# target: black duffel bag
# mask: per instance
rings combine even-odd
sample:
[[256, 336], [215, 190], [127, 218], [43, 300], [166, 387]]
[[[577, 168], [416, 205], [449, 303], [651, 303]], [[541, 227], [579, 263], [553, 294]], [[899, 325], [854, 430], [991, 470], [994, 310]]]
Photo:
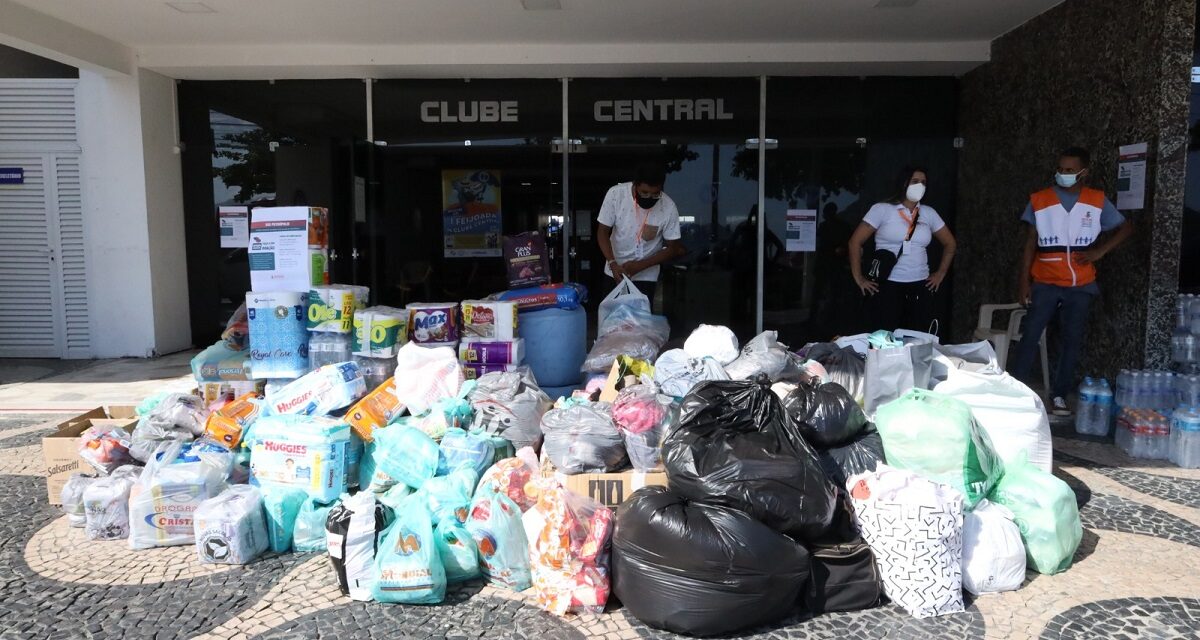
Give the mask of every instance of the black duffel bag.
[[668, 488], [654, 486], [637, 490], [618, 510], [612, 544], [613, 591], [630, 614], [650, 626], [683, 634], [699, 636], [725, 635], [779, 620], [795, 613], [809, 574], [808, 553], [802, 546], [742, 512], [726, 507], [690, 502]]
[[805, 607], [814, 614], [855, 611], [876, 607], [882, 600], [882, 591], [879, 573], [870, 547], [861, 538], [848, 543], [824, 545], [813, 545], [810, 549], [811, 572], [804, 596]]
[[812, 447], [801, 439], [794, 441], [787, 435], [786, 416], [779, 398], [771, 391], [767, 377], [760, 376], [752, 381], [712, 381], [699, 384], [683, 401], [680, 425], [664, 439], [662, 448], [669, 486], [687, 499], [731, 507], [748, 513], [777, 531], [802, 541], [822, 538], [830, 526], [837, 504], [835, 488], [826, 476]]

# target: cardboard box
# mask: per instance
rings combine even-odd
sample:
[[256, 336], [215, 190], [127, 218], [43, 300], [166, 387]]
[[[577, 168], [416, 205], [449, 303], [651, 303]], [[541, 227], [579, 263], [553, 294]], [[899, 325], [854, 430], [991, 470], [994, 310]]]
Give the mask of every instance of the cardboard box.
[[300, 291], [307, 292], [313, 287], [328, 284], [327, 250], [328, 246], [328, 214], [326, 209], [313, 207], [259, 207], [252, 210], [248, 256], [251, 273], [251, 289], [256, 292]]
[[115, 405], [106, 407], [99, 407], [61, 422], [56, 427], [55, 433], [42, 439], [48, 501], [52, 506], [61, 504], [60, 496], [63, 486], [72, 474], [78, 472], [93, 472], [92, 468], [78, 455], [78, 441], [81, 434], [92, 426], [109, 425], [123, 427], [130, 431], [137, 422], [136, 405]]
[[570, 475], [559, 473], [548, 460], [543, 460], [542, 474], [546, 477], [555, 476], [569, 490], [579, 495], [588, 497], [604, 505], [615, 509], [637, 490], [646, 486], [668, 486], [666, 471], [639, 472], [632, 470], [610, 473], [593, 473]]

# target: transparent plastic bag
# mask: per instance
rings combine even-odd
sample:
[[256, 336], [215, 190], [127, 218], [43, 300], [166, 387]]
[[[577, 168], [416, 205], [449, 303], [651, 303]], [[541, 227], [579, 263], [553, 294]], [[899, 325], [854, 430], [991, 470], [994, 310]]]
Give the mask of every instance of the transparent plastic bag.
[[629, 306], [618, 306], [600, 324], [597, 335], [597, 339], [581, 368], [585, 372], [607, 372], [619, 356], [624, 355], [642, 360], [653, 361], [662, 347], [670, 337], [670, 326], [665, 317], [653, 315], [649, 311]]
[[475, 490], [476, 494], [499, 492], [511, 499], [523, 512], [531, 508], [537, 497], [525, 489], [531, 480], [539, 476], [539, 460], [531, 447], [523, 447], [516, 452], [516, 456], [499, 460], [483, 474]]
[[201, 563], [241, 565], [249, 563], [267, 550], [269, 546], [267, 524], [263, 512], [263, 501], [259, 490], [255, 486], [230, 486], [217, 496], [201, 503], [194, 515], [194, 523], [197, 554]]
[[128, 538], [130, 529], [129, 514], [129, 497], [134, 478], [128, 475], [117, 475], [97, 479], [87, 486], [83, 493], [83, 506], [85, 514], [85, 535], [90, 540], [116, 540]]
[[477, 381], [477, 385], [468, 398], [474, 410], [472, 430], [479, 430], [504, 437], [518, 449], [528, 446], [535, 447], [540, 445], [543, 435], [540, 426], [543, 416], [552, 407], [552, 401], [538, 386], [530, 370], [523, 368], [516, 371], [485, 374]]
[[540, 484], [539, 498], [533, 509], [535, 519], [542, 524], [538, 531], [529, 538], [532, 580], [537, 604], [543, 609], [560, 616], [570, 613], [603, 613], [610, 591], [610, 538], [614, 524], [614, 512], [593, 500], [570, 492], [555, 480], [543, 480]]
[[82, 528], [86, 525], [86, 518], [83, 497], [84, 492], [89, 485], [97, 480], [100, 476], [95, 474], [73, 473], [65, 483], [60, 493], [60, 499], [63, 512], [67, 516], [69, 527]]
[[729, 380], [730, 376], [720, 364], [711, 358], [693, 358], [681, 349], [672, 349], [663, 353], [655, 363], [654, 380], [664, 393], [675, 398], [682, 398], [688, 395], [695, 386], [701, 382], [713, 380]]
[[438, 476], [427, 481], [417, 494], [423, 497], [434, 521], [442, 521], [448, 518], [456, 518], [462, 522], [466, 521], [473, 492], [480, 475], [468, 467], [458, 469], [446, 476]]
[[731, 379], [738, 380], [750, 379], [758, 375], [765, 375], [773, 381], [777, 381], [788, 365], [790, 356], [785, 345], [778, 342], [778, 333], [774, 331], [765, 331], [745, 344], [736, 360], [726, 365], [725, 370]]
[[122, 428], [110, 426], [92, 426], [79, 436], [78, 453], [81, 458], [102, 474], [108, 474], [117, 467], [135, 462], [129, 451], [131, 443], [131, 435]]
[[628, 456], [635, 470], [645, 472], [655, 470], [661, 466], [661, 441], [679, 420], [679, 408], [667, 397], [659, 394], [653, 385], [636, 385], [622, 390], [613, 404], [612, 413], [614, 422], [622, 434]]
[[542, 454], [553, 462], [557, 470], [565, 474], [600, 473], [619, 470], [627, 466], [628, 460], [623, 439], [610, 415], [611, 407], [608, 403], [595, 403], [588, 405], [576, 405], [568, 408], [552, 410], [543, 417], [542, 428], [545, 437]]
[[1075, 494], [1064, 481], [1035, 467], [1021, 456], [1015, 464], [1009, 465], [1000, 481], [989, 496], [991, 501], [1007, 508], [1012, 512], [1026, 548], [1029, 567], [1040, 573], [1050, 575], [1069, 569], [1082, 538], [1082, 528]]
[[175, 442], [161, 445], [159, 450], [153, 455], [131, 491], [128, 503], [130, 524], [129, 543], [132, 549], [145, 549], [160, 546], [186, 545], [194, 542], [193, 513], [201, 502], [220, 493], [224, 489], [233, 464], [233, 454], [219, 445], [202, 441], [187, 444]]
[[266, 529], [271, 550], [276, 553], [285, 553], [292, 550], [295, 526], [300, 511], [308, 496], [303, 489], [285, 486], [268, 486], [263, 488], [261, 499], [262, 510], [266, 513]]

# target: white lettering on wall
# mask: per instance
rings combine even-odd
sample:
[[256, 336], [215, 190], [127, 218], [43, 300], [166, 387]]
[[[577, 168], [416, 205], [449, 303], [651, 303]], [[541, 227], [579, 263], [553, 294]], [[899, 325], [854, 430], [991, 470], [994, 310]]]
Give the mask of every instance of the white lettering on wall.
[[422, 122], [431, 123], [515, 123], [519, 121], [519, 101], [459, 101], [455, 103], [444, 101], [427, 101], [420, 104], [420, 117]]
[[733, 120], [734, 114], [726, 110], [723, 99], [703, 99], [612, 100], [598, 100], [593, 103], [593, 118], [597, 122], [681, 121], [706, 120]]

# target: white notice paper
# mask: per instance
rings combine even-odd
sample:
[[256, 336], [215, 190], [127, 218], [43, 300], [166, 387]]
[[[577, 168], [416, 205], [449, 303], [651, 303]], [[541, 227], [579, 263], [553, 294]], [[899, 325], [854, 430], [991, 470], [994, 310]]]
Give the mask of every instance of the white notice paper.
[[816, 252], [817, 210], [813, 209], [788, 209], [786, 223], [786, 252]]
[[1148, 147], [1147, 143], [1119, 146], [1118, 174], [1117, 179], [1117, 198], [1116, 207], [1120, 210], [1139, 210], [1144, 208], [1145, 202], [1145, 188], [1147, 165]]
[[221, 248], [247, 248], [249, 243], [249, 208], [245, 206], [220, 206], [218, 212], [218, 216]]

